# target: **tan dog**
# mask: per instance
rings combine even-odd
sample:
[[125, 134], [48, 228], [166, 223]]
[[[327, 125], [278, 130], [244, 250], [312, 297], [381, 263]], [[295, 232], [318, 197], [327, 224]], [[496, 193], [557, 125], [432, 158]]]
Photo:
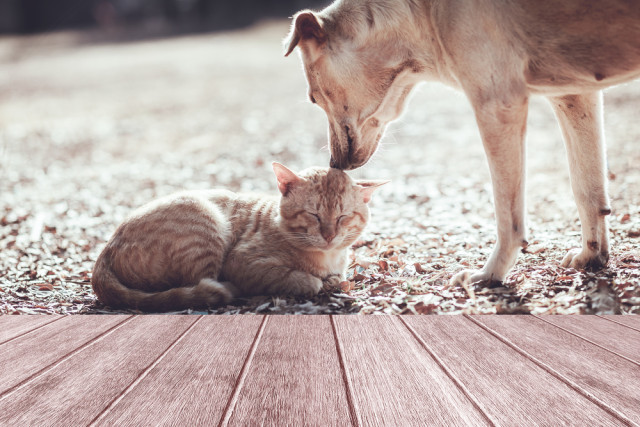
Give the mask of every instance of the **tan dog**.
[[373, 155], [388, 123], [400, 115], [408, 94], [417, 83], [424, 80], [438, 80], [463, 90], [473, 106], [491, 171], [498, 232], [497, 245], [481, 272], [463, 271], [451, 280], [478, 282], [502, 281], [515, 263], [519, 249], [527, 246], [524, 197], [525, 181], [525, 135], [529, 95], [540, 94], [548, 97], [562, 129], [568, 154], [572, 185], [582, 225], [582, 248], [569, 251], [561, 265], [579, 269], [587, 267], [596, 268], [606, 265], [610, 253], [606, 217], [610, 212], [607, 191], [601, 89], [640, 77], [640, 0], [606, 0], [594, 2], [583, 0], [446, 1], [414, 0], [339, 0], [320, 12], [302, 11], [296, 15], [287, 42], [286, 56], [299, 45], [309, 86], [309, 99], [325, 110], [329, 120], [331, 165], [349, 170], [361, 166]]

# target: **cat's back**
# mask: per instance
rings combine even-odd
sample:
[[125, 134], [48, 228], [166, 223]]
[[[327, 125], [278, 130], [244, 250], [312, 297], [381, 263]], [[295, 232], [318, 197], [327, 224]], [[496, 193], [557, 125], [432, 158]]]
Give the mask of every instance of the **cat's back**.
[[132, 212], [125, 221], [127, 223], [156, 220], [160, 221], [172, 218], [180, 218], [187, 222], [192, 217], [212, 214], [217, 216], [224, 212], [226, 206], [232, 203], [237, 196], [236, 194], [230, 191], [219, 189], [212, 190], [189, 190], [177, 192], [157, 199], [146, 204]]
[[278, 205], [278, 200], [276, 197], [253, 193], [234, 193], [232, 197], [221, 194], [212, 194], [210, 200], [221, 208], [229, 220], [232, 232], [236, 239], [246, 241], [261, 238], [265, 235], [272, 235], [277, 229]]
[[229, 243], [233, 246], [242, 241], [258, 241], [277, 232], [277, 222], [278, 202], [276, 198], [258, 194], [244, 193], [235, 193], [221, 188], [211, 190], [191, 190], [178, 192], [155, 200], [135, 210], [116, 230], [108, 246], [119, 246], [124, 242], [139, 242], [158, 239], [171, 240], [170, 235], [180, 240], [180, 236], [193, 236], [197, 230], [212, 230], [213, 225], [216, 233], [229, 237]]

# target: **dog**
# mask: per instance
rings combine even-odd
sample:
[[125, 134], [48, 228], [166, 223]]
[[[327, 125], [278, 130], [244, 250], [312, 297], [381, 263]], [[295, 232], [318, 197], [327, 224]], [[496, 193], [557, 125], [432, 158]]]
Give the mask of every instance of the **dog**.
[[339, 0], [319, 12], [304, 10], [295, 15], [285, 45], [286, 57], [298, 46], [308, 84], [309, 98], [326, 112], [329, 121], [330, 165], [344, 169], [354, 169], [366, 163], [375, 152], [387, 125], [401, 114], [408, 95], [417, 83], [427, 80], [437, 80], [464, 91], [472, 105], [488, 160], [494, 193], [498, 241], [481, 271], [461, 271], [452, 278], [452, 283], [487, 283], [503, 281], [516, 261], [519, 250], [527, 247], [525, 215], [525, 136], [529, 97], [537, 93], [549, 99], [561, 128], [568, 155], [572, 188], [577, 205], [582, 228], [582, 248], [572, 249], [561, 262], [564, 267], [597, 269], [607, 265], [609, 254], [607, 215], [611, 213], [607, 191], [603, 118], [602, 89], [640, 77], [640, 0], [603, 0], [595, 3], [585, 0], [474, 0]]

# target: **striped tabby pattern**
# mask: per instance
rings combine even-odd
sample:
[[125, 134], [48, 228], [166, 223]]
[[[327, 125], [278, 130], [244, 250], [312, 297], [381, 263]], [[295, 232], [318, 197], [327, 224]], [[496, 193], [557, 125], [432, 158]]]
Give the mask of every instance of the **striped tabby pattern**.
[[347, 264], [348, 249], [365, 228], [369, 217], [367, 204], [374, 189], [385, 182], [380, 181], [354, 182], [343, 170], [312, 167], [298, 174], [275, 162], [274, 169], [281, 194], [279, 198], [240, 194], [219, 190], [183, 192], [157, 200], [135, 211], [116, 231], [97, 260], [92, 277], [92, 286], [100, 301], [109, 306], [147, 311], [164, 311], [211, 307], [227, 303], [234, 297], [270, 294], [313, 296], [323, 288], [333, 288], [342, 281]]

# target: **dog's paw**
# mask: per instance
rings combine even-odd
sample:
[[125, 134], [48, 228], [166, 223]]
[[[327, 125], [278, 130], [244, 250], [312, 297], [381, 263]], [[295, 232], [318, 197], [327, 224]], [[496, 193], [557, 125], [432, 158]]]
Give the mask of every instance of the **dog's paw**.
[[452, 286], [461, 286], [465, 288], [470, 286], [489, 287], [496, 287], [501, 285], [503, 281], [495, 279], [493, 274], [482, 270], [463, 270], [452, 277], [449, 283]]
[[578, 270], [586, 269], [591, 270], [598, 270], [606, 266], [608, 262], [609, 256], [608, 252], [601, 252], [582, 249], [578, 248], [574, 248], [567, 253], [561, 262], [561, 266], [567, 268], [572, 268]]

